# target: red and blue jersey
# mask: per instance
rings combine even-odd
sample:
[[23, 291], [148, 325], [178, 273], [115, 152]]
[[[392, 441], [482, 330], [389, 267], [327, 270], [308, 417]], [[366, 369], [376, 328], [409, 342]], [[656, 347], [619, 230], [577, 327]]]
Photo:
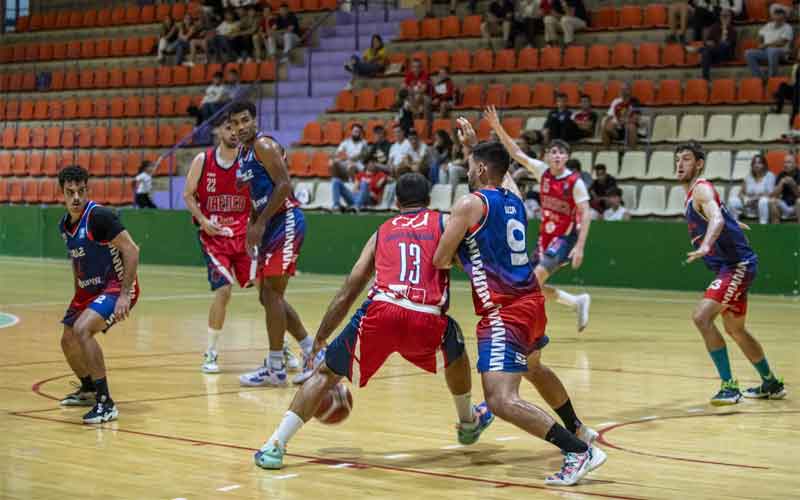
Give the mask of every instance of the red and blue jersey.
[[458, 250], [458, 256], [472, 284], [474, 306], [476, 314], [483, 316], [500, 307], [514, 303], [517, 299], [538, 292], [539, 286], [526, 250], [526, 233], [527, 223], [523, 202], [518, 196], [504, 189], [484, 189], [471, 193], [483, 202], [483, 215], [480, 221], [469, 230]]
[[722, 269], [736, 266], [744, 262], [753, 267], [757, 265], [757, 256], [750, 246], [746, 237], [735, 219], [720, 200], [719, 196], [713, 185], [708, 180], [698, 179], [692, 186], [687, 194], [685, 206], [685, 214], [688, 224], [689, 234], [692, 246], [696, 249], [700, 247], [708, 228], [708, 220], [693, 204], [693, 193], [696, 186], [701, 183], [707, 184], [713, 191], [715, 200], [720, 207], [724, 223], [723, 229], [711, 250], [703, 259], [707, 267], [713, 271], [718, 272]]
[[[237, 183], [249, 183], [250, 193], [253, 207], [257, 213], [260, 213], [268, 203], [274, 189], [274, 182], [264, 165], [257, 158], [253, 147], [242, 146], [237, 157], [238, 167], [236, 173]], [[281, 213], [285, 211], [299, 206], [299, 202], [295, 199], [293, 194], [290, 194], [285, 201], [284, 205], [279, 209], [277, 213]], [[263, 137], [272, 138], [264, 134], [258, 134], [256, 140]], [[285, 151], [282, 150], [282, 154], [285, 161]]]

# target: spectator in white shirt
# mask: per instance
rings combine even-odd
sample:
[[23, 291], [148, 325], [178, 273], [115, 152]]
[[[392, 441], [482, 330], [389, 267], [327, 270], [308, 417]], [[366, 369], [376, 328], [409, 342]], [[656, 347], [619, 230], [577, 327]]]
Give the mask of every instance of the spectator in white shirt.
[[351, 136], [343, 140], [339, 145], [330, 161], [331, 176], [347, 181], [354, 177], [357, 172], [363, 171], [364, 167], [361, 161], [368, 146], [367, 142], [364, 137], [362, 124], [354, 123], [351, 129]]
[[743, 181], [738, 196], [731, 196], [728, 205], [733, 216], [738, 219], [741, 213], [748, 217], [753, 217], [757, 215], [760, 224], [767, 224], [769, 220], [769, 196], [774, 189], [776, 180], [774, 174], [768, 170], [764, 155], [758, 154], [751, 159], [751, 170]]
[[[788, 8], [781, 4], [773, 4], [770, 8], [771, 21], [758, 30], [761, 43], [758, 48], [750, 49], [745, 52], [745, 58], [753, 75], [765, 80], [776, 75], [781, 61], [788, 55], [791, 42], [793, 38], [793, 29], [786, 21], [789, 13]], [[768, 65], [768, 74], [765, 76], [760, 66], [765, 61]]]
[[410, 146], [410, 151], [404, 163], [401, 167], [398, 176], [409, 171], [421, 174], [428, 178], [431, 162], [431, 152], [427, 145], [419, 137], [416, 130], [409, 130], [408, 139]]
[[603, 213], [603, 220], [608, 221], [625, 221], [630, 220], [631, 216], [622, 203], [622, 192], [619, 188], [615, 188], [610, 191], [607, 199], [608, 207]]
[[406, 158], [410, 156], [412, 151], [411, 145], [402, 127], [396, 125], [394, 129], [394, 135], [395, 141], [389, 150], [388, 165], [391, 175], [398, 177], [397, 171], [406, 159]]
[[209, 118], [222, 108], [229, 99], [228, 95], [227, 88], [223, 83], [223, 74], [217, 71], [213, 76], [211, 84], [207, 87], [199, 108], [193, 105], [188, 108], [187, 112], [196, 118], [196, 123], [198, 126]]
[[209, 55], [215, 55], [218, 63], [225, 63], [235, 59], [234, 50], [234, 45], [239, 28], [239, 21], [237, 21], [233, 10], [226, 10], [224, 14], [224, 20], [215, 28], [215, 34], [209, 43]]
[[150, 197], [150, 194], [152, 190], [152, 176], [155, 170], [155, 166], [149, 161], [143, 161], [140, 166], [138, 175], [135, 178], [135, 203], [140, 208], [157, 208]]

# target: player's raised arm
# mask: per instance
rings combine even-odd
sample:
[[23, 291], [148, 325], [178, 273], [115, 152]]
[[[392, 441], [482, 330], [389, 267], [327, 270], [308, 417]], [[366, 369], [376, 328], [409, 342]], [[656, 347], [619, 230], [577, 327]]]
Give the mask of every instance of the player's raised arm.
[[448, 269], [452, 267], [452, 262], [456, 254], [458, 248], [469, 228], [479, 222], [483, 212], [483, 206], [481, 202], [475, 195], [467, 194], [458, 200], [454, 205], [451, 211], [451, 215], [447, 220], [444, 232], [441, 238], [433, 259], [433, 265], [440, 269]]
[[321, 322], [315, 338], [315, 352], [323, 347], [330, 336], [343, 320], [352, 305], [368, 284], [374, 273], [375, 252], [377, 233], [374, 233], [365, 245], [357, 261], [342, 286], [331, 301]]
[[488, 106], [485, 111], [485, 117], [512, 158], [518, 163], [524, 167], [533, 174], [538, 182], [541, 176], [548, 168], [547, 164], [539, 160], [530, 157], [525, 154], [503, 127], [494, 106]]
[[130, 310], [131, 298], [131, 292], [134, 286], [134, 282], [136, 278], [139, 260], [139, 248], [133, 240], [127, 230], [124, 230], [111, 240], [110, 244], [120, 252], [124, 268], [124, 272], [121, 285], [120, 295], [115, 306], [114, 314], [117, 321], [121, 321], [126, 319]]
[[222, 228], [218, 225], [204, 216], [197, 202], [196, 195], [205, 160], [205, 153], [199, 153], [193, 160], [186, 178], [183, 196], [185, 204], [194, 217], [199, 223], [203, 231], [211, 236], [215, 236], [221, 234]]
[[692, 201], [695, 205], [695, 209], [702, 213], [708, 221], [708, 226], [703, 241], [698, 249], [687, 254], [687, 262], [691, 262], [708, 254], [719, 236], [724, 226], [724, 221], [719, 204], [717, 203], [713, 192], [713, 188], [706, 183], [696, 183], [693, 192]]
[[502, 187], [507, 190], [511, 192], [521, 199], [523, 198], [518, 186], [516, 182], [513, 178], [510, 172], [506, 172], [503, 181]]
[[575, 245], [569, 255], [572, 260], [572, 268], [577, 269], [581, 266], [583, 259], [585, 245], [587, 240], [591, 221], [591, 212], [589, 204], [589, 196], [588, 191], [583, 181], [579, 179], [576, 183], [573, 190], [573, 195], [576, 205], [579, 227], [578, 238]]

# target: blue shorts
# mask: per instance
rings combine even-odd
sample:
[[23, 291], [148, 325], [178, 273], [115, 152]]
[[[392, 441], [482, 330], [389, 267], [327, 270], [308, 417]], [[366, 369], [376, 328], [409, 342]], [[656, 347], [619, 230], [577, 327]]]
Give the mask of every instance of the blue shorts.
[[569, 264], [570, 260], [569, 255], [576, 243], [578, 237], [577, 232], [573, 232], [572, 234], [555, 238], [551, 242], [545, 250], [542, 255], [537, 255], [533, 264], [535, 268], [538, 265], [543, 267], [551, 275], [561, 267]]
[[[98, 295], [91, 295], [79, 290], [75, 295], [65, 313], [62, 323], [67, 326], [72, 327], [83, 312], [87, 309], [91, 309], [104, 319], [107, 327], [102, 330], [103, 334], [110, 329], [116, 321], [114, 315], [114, 311], [119, 295], [119, 291], [114, 291], [104, 292]], [[137, 285], [134, 292], [131, 297], [131, 310], [135, 305], [139, 295], [139, 290]]]
[[273, 216], [265, 230], [259, 250], [257, 271], [256, 275], [260, 279], [265, 277], [280, 276], [293, 276], [296, 271], [296, 264], [305, 235], [305, 220], [302, 210], [298, 208], [293, 208]]

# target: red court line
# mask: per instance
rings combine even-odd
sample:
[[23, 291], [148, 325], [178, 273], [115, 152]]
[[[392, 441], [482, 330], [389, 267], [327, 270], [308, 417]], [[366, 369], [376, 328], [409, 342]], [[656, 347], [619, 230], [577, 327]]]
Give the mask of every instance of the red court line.
[[[346, 463], [352, 464], [357, 468], [369, 468], [418, 475], [465, 481], [491, 485], [498, 487], [514, 487], [539, 490], [554, 493], [558, 495], [570, 494], [624, 500], [645, 500], [641, 497], [637, 497], [591, 492], [553, 488], [530, 484], [497, 480], [457, 474], [445, 473], [403, 467], [328, 458], [299, 454], [287, 453], [288, 456], [314, 461], [322, 461], [333, 464]], [[193, 445], [205, 445], [254, 452], [259, 450], [255, 448], [225, 443], [220, 443], [177, 436], [173, 436], [118, 428], [112, 431], [118, 433], [124, 433], [186, 443]], [[49, 417], [12, 412], [11, 415], [19, 417], [85, 427], [82, 423]]]
[[776, 414], [789, 414], [800, 413], [800, 410], [784, 410], [780, 411], [757, 411], [753, 412], [737, 411], [722, 413], [695, 414], [660, 417], [643, 420], [635, 420], [621, 423], [610, 426], [599, 431], [599, 442], [611, 448], [637, 455], [648, 456], [677, 461], [725, 466], [750, 469], [769, 470], [771, 467], [731, 463], [697, 459], [693, 459], [666, 455], [631, 449], [616, 445], [607, 440], [605, 436], [607, 433], [615, 429], [626, 426], [651, 422], [661, 420], [669, 420], [704, 417], [721, 417], [741, 415]]

